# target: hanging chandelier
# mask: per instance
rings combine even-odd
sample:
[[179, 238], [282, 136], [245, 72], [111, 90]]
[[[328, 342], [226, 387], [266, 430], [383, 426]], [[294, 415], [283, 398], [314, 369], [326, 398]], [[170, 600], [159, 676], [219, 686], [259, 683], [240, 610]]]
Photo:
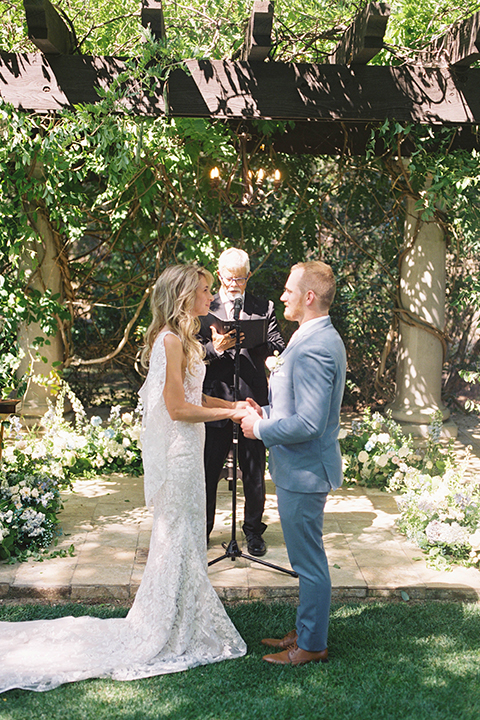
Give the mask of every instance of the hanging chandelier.
[[232, 206], [241, 211], [251, 209], [263, 203], [267, 197], [279, 194], [282, 182], [281, 172], [277, 167], [268, 172], [263, 166], [254, 171], [249, 167], [247, 152], [248, 135], [244, 132], [239, 135], [239, 158], [232, 172], [224, 177], [221, 169], [217, 166], [213, 166], [209, 171], [210, 189], [210, 195]]

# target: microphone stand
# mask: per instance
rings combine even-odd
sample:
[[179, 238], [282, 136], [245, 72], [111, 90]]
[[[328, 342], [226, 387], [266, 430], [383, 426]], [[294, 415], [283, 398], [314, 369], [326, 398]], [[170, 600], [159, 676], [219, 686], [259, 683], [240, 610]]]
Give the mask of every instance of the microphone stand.
[[[239, 424], [233, 422], [233, 434], [232, 453], [233, 457], [232, 470], [232, 519], [231, 538], [229, 544], [221, 543], [225, 550], [224, 554], [208, 562], [208, 567], [224, 559], [229, 558], [234, 562], [236, 558], [241, 557], [288, 574], [294, 577], [298, 577], [297, 572], [273, 564], [256, 557], [254, 557], [242, 552], [238, 545], [236, 538], [236, 517], [237, 495], [237, 473], [238, 451]], [[236, 297], [234, 301], [235, 356], [234, 359], [234, 402], [238, 401], [239, 391], [239, 373], [241, 344], [240, 337], [241, 333], [239, 316], [243, 303], [243, 297]]]

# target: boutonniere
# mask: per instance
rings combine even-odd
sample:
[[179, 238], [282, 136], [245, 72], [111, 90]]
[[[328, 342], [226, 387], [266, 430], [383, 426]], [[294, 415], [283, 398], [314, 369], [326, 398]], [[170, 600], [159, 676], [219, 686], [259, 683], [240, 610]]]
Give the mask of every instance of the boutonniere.
[[273, 355], [266, 358], [265, 363], [270, 373], [275, 373], [281, 366], [284, 362], [284, 359], [280, 355], [278, 350], [275, 350]]

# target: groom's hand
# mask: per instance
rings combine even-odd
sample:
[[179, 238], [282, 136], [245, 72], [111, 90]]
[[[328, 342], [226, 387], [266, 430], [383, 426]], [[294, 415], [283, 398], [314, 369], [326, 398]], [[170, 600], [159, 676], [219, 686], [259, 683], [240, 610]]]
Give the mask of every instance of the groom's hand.
[[250, 408], [251, 408], [256, 411], [260, 418], [264, 417], [263, 416], [263, 412], [261, 406], [255, 401], [251, 398], [249, 396], [246, 400], [246, 402]]
[[252, 408], [250, 412], [242, 419], [241, 424], [242, 431], [245, 437], [251, 439], [257, 439], [253, 431], [253, 428], [257, 420], [259, 420], [259, 414]]

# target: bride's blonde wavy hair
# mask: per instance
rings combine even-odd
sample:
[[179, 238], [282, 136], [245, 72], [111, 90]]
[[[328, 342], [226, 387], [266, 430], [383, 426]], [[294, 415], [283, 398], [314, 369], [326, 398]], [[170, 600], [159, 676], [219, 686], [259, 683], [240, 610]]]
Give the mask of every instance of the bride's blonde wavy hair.
[[203, 268], [195, 265], [174, 265], [166, 268], [157, 280], [153, 290], [150, 303], [152, 316], [152, 320], [145, 334], [145, 345], [141, 354], [141, 363], [143, 367], [148, 367], [149, 360], [153, 345], [161, 329], [165, 326], [180, 338], [186, 359], [188, 369], [193, 371], [193, 366], [204, 357], [204, 350], [196, 336], [200, 328], [200, 322], [198, 318], [191, 315], [196, 299], [196, 292], [200, 281], [203, 277], [211, 287], [213, 280], [211, 273]]

